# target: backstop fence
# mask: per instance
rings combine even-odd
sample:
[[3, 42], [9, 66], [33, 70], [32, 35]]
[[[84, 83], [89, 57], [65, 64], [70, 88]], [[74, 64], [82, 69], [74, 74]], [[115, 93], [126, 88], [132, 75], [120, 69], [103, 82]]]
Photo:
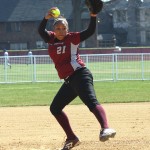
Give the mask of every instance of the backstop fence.
[[[86, 65], [91, 71], [93, 73], [94, 81], [102, 81], [111, 80], [115, 81], [120, 80], [150, 80], [150, 53], [132, 53], [127, 54], [123, 53], [117, 53], [113, 54], [95, 54], [81, 55], [81, 59], [82, 58]], [[0, 83], [11, 83], [36, 82], [63, 82], [58, 77], [55, 67], [52, 61], [49, 57], [48, 55], [34, 55], [32, 56], [13, 56], [5, 57], [0, 56]]]

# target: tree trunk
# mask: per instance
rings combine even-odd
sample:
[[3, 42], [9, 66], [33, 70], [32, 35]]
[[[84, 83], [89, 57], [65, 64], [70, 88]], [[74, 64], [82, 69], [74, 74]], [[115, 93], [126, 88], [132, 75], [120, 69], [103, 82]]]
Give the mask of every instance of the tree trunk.
[[72, 0], [73, 12], [73, 31], [80, 31], [81, 29], [81, 0]]

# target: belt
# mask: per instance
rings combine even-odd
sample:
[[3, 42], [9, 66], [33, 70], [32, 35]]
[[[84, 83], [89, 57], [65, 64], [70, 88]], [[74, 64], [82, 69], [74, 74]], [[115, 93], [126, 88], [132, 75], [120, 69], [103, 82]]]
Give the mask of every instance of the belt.
[[74, 71], [72, 75], [66, 77], [64, 80], [66, 84], [69, 83], [72, 78], [76, 73], [85, 68], [86, 67], [81, 67], [83, 68], [78, 68]]

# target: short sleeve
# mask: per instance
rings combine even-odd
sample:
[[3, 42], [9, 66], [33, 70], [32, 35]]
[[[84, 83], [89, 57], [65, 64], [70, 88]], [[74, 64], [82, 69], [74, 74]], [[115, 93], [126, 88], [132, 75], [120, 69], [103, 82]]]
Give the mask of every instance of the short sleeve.
[[69, 39], [71, 36], [71, 42], [76, 45], [80, 43], [80, 32], [73, 32], [71, 33], [70, 31], [70, 35]]

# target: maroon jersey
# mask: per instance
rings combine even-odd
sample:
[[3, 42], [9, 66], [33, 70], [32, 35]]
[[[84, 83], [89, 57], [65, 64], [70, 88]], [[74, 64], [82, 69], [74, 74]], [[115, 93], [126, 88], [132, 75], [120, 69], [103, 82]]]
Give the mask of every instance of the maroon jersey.
[[50, 37], [51, 37], [48, 43], [48, 51], [49, 55], [53, 61], [55, 65], [55, 67], [57, 71], [60, 78], [60, 79], [64, 79], [73, 74], [74, 71], [82, 67], [86, 67], [85, 66], [84, 62], [80, 58], [78, 50], [79, 50], [80, 37], [80, 33], [78, 32], [69, 32], [63, 40], [59, 41], [56, 42], [54, 34], [55, 34], [54, 32], [50, 31], [49, 30]]
[[85, 40], [93, 34], [96, 28], [96, 17], [93, 17], [91, 16], [89, 25], [87, 29], [80, 32], [69, 32], [66, 37], [62, 40], [61, 41], [57, 40], [54, 36], [55, 33], [51, 31], [47, 31], [46, 29], [46, 25], [48, 20], [44, 18], [43, 19], [39, 26], [38, 31], [40, 35], [47, 44], [48, 42], [49, 46], [48, 51], [50, 56], [53, 61], [58, 72], [59, 77], [62, 79], [64, 79], [73, 74], [73, 72], [79, 68], [84, 67], [85, 65], [83, 61], [81, 59], [78, 52], [79, 48], [78, 47], [80, 42], [84, 41]]

